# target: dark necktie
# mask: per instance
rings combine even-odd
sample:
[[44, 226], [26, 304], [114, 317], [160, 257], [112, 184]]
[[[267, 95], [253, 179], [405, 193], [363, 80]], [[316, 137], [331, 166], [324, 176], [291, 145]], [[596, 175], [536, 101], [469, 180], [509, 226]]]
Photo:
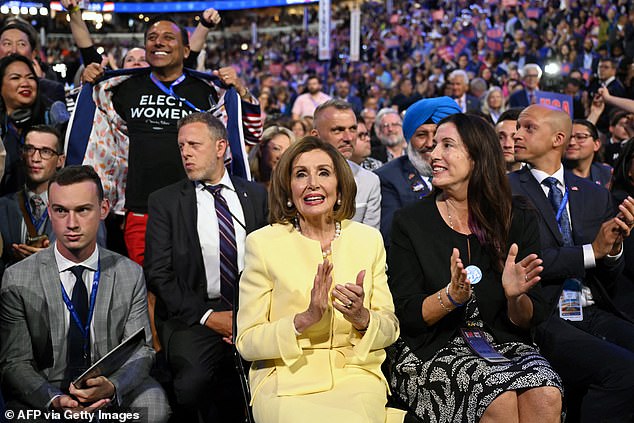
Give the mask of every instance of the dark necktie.
[[[558, 185], [558, 180], [553, 177], [548, 177], [541, 182], [546, 186], [549, 187], [549, 191], [548, 198], [552, 206], [555, 213], [559, 213], [558, 212], [563, 200], [563, 195]], [[564, 207], [561, 214], [558, 224], [563, 240], [565, 246], [570, 246], [574, 245], [571, 229], [570, 221], [566, 207]]]
[[222, 185], [216, 185], [214, 186], [206, 186], [206, 188], [213, 196], [218, 223], [219, 233], [220, 259], [221, 298], [230, 306], [233, 304], [234, 293], [238, 275], [237, 256], [237, 248], [236, 239], [232, 216], [226, 201], [221, 193]]
[[535, 104], [536, 102], [535, 92], [534, 91], [529, 94], [529, 105]]
[[[81, 374], [86, 368], [90, 366], [90, 340], [88, 331], [88, 338], [85, 340], [81, 331], [71, 314], [67, 342], [67, 368], [66, 375], [68, 383]], [[74, 266], [69, 269], [75, 278], [75, 284], [72, 293], [71, 302], [84, 328], [88, 318], [88, 296], [86, 287], [83, 278], [84, 266]]]

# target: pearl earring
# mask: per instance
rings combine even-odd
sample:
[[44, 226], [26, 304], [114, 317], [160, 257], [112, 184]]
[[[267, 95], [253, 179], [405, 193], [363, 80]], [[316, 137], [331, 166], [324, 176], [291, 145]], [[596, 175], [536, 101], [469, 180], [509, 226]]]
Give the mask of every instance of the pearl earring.
[[286, 204], [289, 209], [293, 207], [293, 204], [289, 198], [286, 203]]
[[341, 199], [339, 197], [336, 202], [339, 207], [342, 203]]

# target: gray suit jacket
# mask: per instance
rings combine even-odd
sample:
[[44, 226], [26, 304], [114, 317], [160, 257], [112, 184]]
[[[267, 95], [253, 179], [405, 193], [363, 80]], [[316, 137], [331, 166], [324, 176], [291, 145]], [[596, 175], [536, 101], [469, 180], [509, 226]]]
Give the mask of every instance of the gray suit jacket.
[[363, 168], [355, 163], [348, 160], [350, 166], [357, 186], [357, 191], [355, 201], [356, 210], [352, 220], [369, 225], [379, 230], [381, 218], [381, 190], [379, 177], [374, 173]]
[[[0, 377], [3, 393], [7, 401], [16, 400], [35, 408], [43, 409], [53, 396], [63, 394], [57, 383], [52, 383], [48, 378], [53, 369], [64, 368], [65, 363], [55, 363], [54, 357], [65, 357], [67, 335], [64, 331], [64, 303], [61, 295], [60, 280], [54, 255], [54, 245], [23, 260], [5, 271], [0, 296]], [[140, 327], [145, 327], [146, 345], [141, 348], [117, 371], [108, 377], [115, 387], [119, 401], [147, 378], [154, 359], [147, 309], [147, 294], [141, 267], [124, 257], [100, 247], [100, 263], [101, 273], [93, 320], [95, 337], [92, 349], [95, 360], [103, 356]]]

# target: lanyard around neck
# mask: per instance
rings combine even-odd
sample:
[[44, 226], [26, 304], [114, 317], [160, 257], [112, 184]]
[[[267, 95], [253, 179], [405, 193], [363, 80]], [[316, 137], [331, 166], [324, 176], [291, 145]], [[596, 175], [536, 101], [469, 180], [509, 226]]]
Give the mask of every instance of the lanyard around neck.
[[36, 221], [35, 217], [33, 214], [29, 200], [27, 195], [26, 192], [24, 196], [25, 198], [25, 207], [31, 221], [35, 227], [37, 233], [39, 234], [40, 230], [40, 229], [48, 217], [48, 210], [46, 207], [41, 217]]
[[174, 92], [174, 88], [184, 81], [186, 76], [183, 74], [172, 83], [170, 85], [168, 89], [154, 74], [154, 73], [150, 73], [150, 78], [153, 83], [163, 92], [168, 95], [180, 101], [186, 105], [190, 108], [197, 112], [205, 112], [201, 109], [192, 104], [191, 102], [186, 99], [181, 97]]
[[[75, 323], [80, 330], [85, 341], [88, 340], [90, 332], [90, 325], [94, 312], [96, 297], [98, 289], [100, 276], [100, 261], [94, 274], [90, 298], [90, 302], [88, 316], [84, 326], [71, 300], [68, 296], [61, 281], [60, 281], [63, 300]], [[77, 280], [76, 283], [83, 283], [83, 280]]]

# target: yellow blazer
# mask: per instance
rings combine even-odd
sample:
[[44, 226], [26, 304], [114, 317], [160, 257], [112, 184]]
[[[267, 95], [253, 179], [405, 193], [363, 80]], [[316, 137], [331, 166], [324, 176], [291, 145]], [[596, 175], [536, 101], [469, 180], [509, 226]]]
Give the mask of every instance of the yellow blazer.
[[277, 372], [277, 395], [299, 395], [327, 391], [333, 388], [333, 368], [354, 368], [366, 370], [369, 376], [380, 378], [388, 386], [379, 367], [385, 358], [384, 348], [393, 343], [399, 335], [399, 328], [385, 272], [385, 252], [381, 235], [375, 228], [347, 220], [342, 223], [341, 234], [331, 245], [333, 269], [333, 284], [355, 283], [358, 271], [366, 270], [363, 286], [365, 294], [364, 305], [370, 312], [370, 321], [365, 335], [359, 332], [330, 304], [320, 322], [307, 329], [300, 335], [296, 335], [293, 323], [294, 316], [306, 310], [310, 301], [310, 294], [318, 265], [323, 261], [319, 242], [303, 236], [290, 225], [276, 224], [262, 228], [250, 234], [246, 240], [245, 267], [240, 283], [240, 299], [237, 320], [237, 348], [244, 359], [253, 362], [250, 371], [250, 385], [254, 399], [263, 380]]

